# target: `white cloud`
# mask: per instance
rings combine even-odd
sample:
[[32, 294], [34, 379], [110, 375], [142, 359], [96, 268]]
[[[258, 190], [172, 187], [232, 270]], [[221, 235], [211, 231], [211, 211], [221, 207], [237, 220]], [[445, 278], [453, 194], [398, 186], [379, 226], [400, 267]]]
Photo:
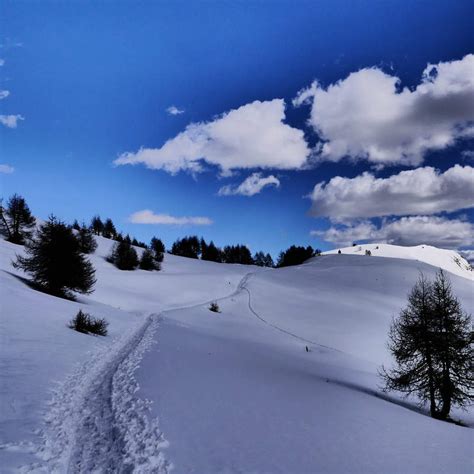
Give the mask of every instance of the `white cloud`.
[[273, 185], [276, 187], [280, 187], [280, 180], [273, 175], [270, 175], [266, 177], [262, 177], [262, 173], [254, 173], [246, 178], [241, 184], [237, 186], [233, 185], [228, 185], [224, 186], [219, 189], [218, 194], [222, 196], [235, 195], [252, 196], [261, 192], [264, 187]]
[[134, 213], [128, 218], [130, 222], [138, 224], [150, 224], [173, 225], [194, 225], [198, 226], [207, 225], [211, 225], [213, 222], [209, 217], [177, 217], [166, 214], [156, 214], [150, 210], [142, 210]]
[[5, 126], [9, 128], [16, 128], [17, 126], [18, 121], [23, 120], [25, 118], [20, 115], [0, 115], [0, 123]]
[[318, 148], [320, 160], [337, 161], [347, 156], [357, 159], [366, 159], [370, 162], [381, 165], [394, 164], [417, 165], [423, 161], [424, 154], [430, 150], [439, 150], [451, 145], [460, 137], [474, 137], [474, 54], [469, 54], [460, 60], [428, 65], [424, 71], [419, 85], [413, 90], [401, 87], [399, 78], [385, 73], [377, 68], [362, 69], [326, 88], [315, 82], [308, 88], [300, 91], [293, 103], [296, 107], [304, 103], [312, 103], [309, 122], [324, 142]]
[[9, 174], [13, 173], [14, 172], [14, 168], [11, 166], [7, 164], [0, 164], [0, 173]]
[[7, 98], [10, 94], [10, 91], [6, 90], [0, 90], [0, 100]]
[[413, 245], [428, 244], [443, 248], [455, 249], [474, 245], [474, 225], [470, 222], [457, 219], [451, 219], [433, 216], [412, 216], [393, 220], [386, 220], [379, 226], [367, 221], [351, 225], [331, 227], [325, 231], [312, 231], [311, 234], [322, 238], [326, 241], [341, 246], [347, 246], [359, 241], [376, 242], [382, 242], [398, 245]]
[[143, 164], [152, 169], [161, 169], [171, 173], [176, 173], [182, 169], [195, 173], [203, 170], [202, 160], [210, 164], [218, 166], [223, 174], [229, 174], [235, 169], [267, 168], [284, 169], [298, 169], [305, 165], [310, 152], [302, 131], [291, 127], [283, 122], [285, 118], [285, 103], [281, 98], [264, 102], [256, 101], [226, 113], [210, 122], [202, 122], [189, 124], [184, 131], [168, 141], [160, 148], [143, 148], [135, 153], [131, 152], [123, 153], [114, 163], [118, 165], [133, 164]]
[[179, 115], [184, 113], [186, 111], [183, 109], [181, 109], [173, 105], [166, 109], [166, 112], [171, 115]]
[[5, 60], [1, 58], [0, 59], [0, 67], [3, 66], [4, 66], [5, 62]]
[[451, 212], [456, 210], [474, 207], [474, 167], [456, 165], [442, 173], [431, 167], [427, 167], [401, 172], [388, 178], [376, 178], [368, 172], [354, 178], [333, 177], [327, 184], [323, 182], [316, 185], [311, 195], [312, 202], [311, 215], [318, 217], [328, 217], [335, 221], [349, 219], [396, 215], [423, 215], [436, 214], [444, 211]]

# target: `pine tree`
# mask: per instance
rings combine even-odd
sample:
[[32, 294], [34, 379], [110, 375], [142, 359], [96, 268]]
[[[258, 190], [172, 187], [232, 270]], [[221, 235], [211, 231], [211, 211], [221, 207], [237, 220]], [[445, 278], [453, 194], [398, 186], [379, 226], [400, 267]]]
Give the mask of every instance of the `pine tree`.
[[97, 248], [97, 243], [94, 237], [92, 230], [82, 223], [82, 227], [80, 227], [76, 237], [79, 243], [79, 246], [82, 253], [87, 254], [93, 253]]
[[78, 222], [77, 219], [75, 219], [72, 225], [72, 229], [77, 230], [75, 231], [79, 231], [81, 228], [81, 227]]
[[139, 268], [143, 270], [149, 270], [147, 271], [156, 270], [160, 270], [161, 268], [160, 263], [156, 261], [152, 252], [150, 249], [145, 249], [142, 254], [139, 265]]
[[274, 267], [274, 264], [272, 256], [268, 253], [265, 256], [265, 262], [264, 266], [267, 267]]
[[153, 237], [151, 240], [150, 245], [152, 252], [153, 250], [154, 257], [157, 262], [162, 262], [164, 257], [165, 247], [163, 243], [159, 238]]
[[443, 271], [439, 271], [434, 284], [421, 275], [408, 297], [408, 306], [401, 311], [399, 318], [393, 322], [389, 334], [389, 348], [395, 359], [396, 367], [389, 371], [382, 367], [381, 373], [386, 385], [386, 390], [397, 390], [407, 394], [417, 394], [422, 402], [429, 402], [431, 416], [440, 419], [448, 419], [452, 403], [462, 407], [474, 400], [474, 350], [472, 346], [474, 339], [470, 317], [463, 312], [457, 299], [453, 296], [450, 284]]
[[435, 327], [434, 344], [436, 356], [436, 361], [440, 375], [438, 382], [441, 401], [439, 408], [439, 418], [446, 419], [449, 415], [453, 404], [463, 407], [470, 402], [474, 401], [474, 335], [470, 318], [462, 309], [459, 301], [453, 293], [450, 281], [443, 270], [439, 270], [432, 287], [432, 310], [434, 315]]
[[285, 251], [280, 253], [277, 265], [277, 267], [282, 267], [295, 265], [299, 265], [303, 263], [310, 258], [314, 256], [314, 251], [311, 246], [305, 247], [307, 248], [292, 245]]
[[198, 258], [201, 251], [199, 238], [196, 236], [189, 236], [178, 240], [173, 243], [171, 252], [172, 254], [190, 258]]
[[17, 244], [22, 244], [31, 237], [34, 226], [36, 222], [24, 198], [15, 193], [9, 199], [5, 207], [0, 199], [0, 233], [5, 236], [7, 241]]
[[253, 258], [254, 262], [255, 265], [263, 267], [273, 267], [274, 265], [273, 260], [270, 254], [269, 253], [265, 254], [261, 251], [257, 252], [256, 252]]
[[95, 235], [101, 235], [104, 229], [104, 225], [100, 217], [98, 216], [94, 216], [91, 221], [91, 226], [90, 226]]
[[235, 246], [225, 246], [223, 250], [223, 261], [226, 263], [233, 263], [246, 264], [250, 265], [254, 263], [250, 250], [244, 245], [237, 245]]
[[35, 284], [45, 291], [54, 295], [66, 297], [72, 297], [72, 292], [91, 293], [95, 280], [95, 271], [91, 263], [81, 253], [78, 241], [70, 228], [52, 215], [47, 222], [41, 226], [35, 238], [25, 244], [27, 257], [17, 256], [17, 260], [13, 264], [15, 268], [20, 268], [31, 275]]
[[222, 252], [220, 248], [216, 247], [212, 240], [209, 244], [205, 244], [205, 248], [202, 248], [201, 257], [202, 260], [217, 262], [219, 263], [222, 262]]
[[114, 239], [117, 233], [117, 232], [112, 220], [109, 218], [107, 218], [104, 224], [103, 230], [102, 234], [104, 238]]
[[114, 264], [118, 269], [123, 270], [133, 270], [137, 267], [139, 263], [138, 256], [136, 251], [131, 245], [130, 237], [127, 235], [125, 239], [121, 242], [115, 243], [111, 254], [107, 259], [109, 262]]
[[254, 260], [254, 264], [258, 266], [263, 267], [265, 266], [265, 254], [261, 251], [257, 251], [259, 252], [256, 252], [253, 258]]

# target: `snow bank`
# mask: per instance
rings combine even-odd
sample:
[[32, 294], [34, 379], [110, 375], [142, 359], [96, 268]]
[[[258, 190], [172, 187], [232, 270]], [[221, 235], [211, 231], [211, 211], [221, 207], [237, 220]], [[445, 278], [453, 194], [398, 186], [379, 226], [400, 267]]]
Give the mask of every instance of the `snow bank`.
[[355, 255], [365, 255], [366, 250], [370, 251], [372, 256], [392, 258], [397, 258], [420, 261], [436, 267], [441, 268], [459, 276], [472, 280], [474, 280], [474, 273], [470, 265], [465, 258], [455, 251], [451, 250], [441, 249], [427, 245], [421, 245], [409, 247], [399, 246], [380, 243], [382, 244], [365, 244], [332, 250], [322, 253], [325, 255], [337, 254], [340, 249], [342, 254]]

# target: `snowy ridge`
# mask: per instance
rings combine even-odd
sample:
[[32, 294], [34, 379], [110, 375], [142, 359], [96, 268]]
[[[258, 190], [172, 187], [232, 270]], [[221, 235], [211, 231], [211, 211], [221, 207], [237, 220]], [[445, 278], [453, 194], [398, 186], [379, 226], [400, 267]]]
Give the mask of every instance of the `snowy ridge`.
[[139, 388], [134, 373], [144, 353], [151, 344], [158, 325], [158, 318], [152, 314], [129, 335], [122, 337], [111, 346], [103, 346], [76, 369], [56, 391], [45, 419], [47, 427], [42, 433], [43, 444], [37, 450], [37, 454], [44, 462], [23, 467], [22, 472], [62, 473], [67, 472], [153, 472], [163, 474], [169, 472], [170, 464], [165, 458], [162, 451], [168, 445], [159, 429], [157, 418], [151, 419], [148, 415], [150, 403], [135, 396]]
[[392, 258], [397, 258], [420, 261], [436, 267], [441, 268], [459, 276], [472, 280], [474, 280], [474, 273], [470, 264], [457, 252], [452, 250], [442, 249], [427, 245], [421, 245], [409, 247], [380, 243], [378, 244], [364, 244], [332, 250], [322, 253], [325, 255], [337, 254], [340, 249], [342, 254], [357, 255], [365, 255], [366, 250], [370, 251], [372, 256]]

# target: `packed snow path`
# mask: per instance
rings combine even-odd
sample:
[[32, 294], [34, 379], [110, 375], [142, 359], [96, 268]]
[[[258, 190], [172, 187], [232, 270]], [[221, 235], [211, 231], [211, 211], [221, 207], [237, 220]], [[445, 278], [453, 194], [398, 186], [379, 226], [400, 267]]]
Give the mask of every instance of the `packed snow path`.
[[38, 453], [44, 462], [31, 465], [23, 469], [28, 472], [64, 472], [75, 473], [98, 472], [146, 472], [167, 473], [169, 465], [160, 450], [167, 446], [155, 420], [150, 420], [148, 414], [148, 402], [135, 397], [138, 388], [134, 373], [143, 354], [152, 342], [154, 334], [159, 323], [157, 315], [150, 315], [129, 335], [118, 340], [112, 347], [106, 346], [97, 351], [92, 357], [76, 369], [57, 390], [51, 404], [51, 408], [46, 418], [47, 427], [43, 432], [43, 444]]
[[[129, 335], [123, 337], [111, 347], [105, 347], [76, 369], [56, 392], [46, 419], [48, 427], [42, 434], [43, 444], [38, 453], [44, 462], [31, 465], [23, 469], [28, 472], [52, 472], [85, 473], [93, 472], [112, 473], [142, 472], [163, 474], [169, 472], [171, 465], [162, 452], [167, 443], [158, 426], [158, 419], [149, 419], [149, 402], [134, 396], [139, 388], [134, 375], [144, 353], [155, 341], [154, 337], [165, 309], [160, 315], [151, 314]], [[190, 309], [208, 304], [212, 301], [221, 301], [233, 297], [241, 292], [245, 283], [252, 273], [248, 273], [240, 280], [236, 290], [229, 295], [204, 302], [172, 309], [172, 311]]]

